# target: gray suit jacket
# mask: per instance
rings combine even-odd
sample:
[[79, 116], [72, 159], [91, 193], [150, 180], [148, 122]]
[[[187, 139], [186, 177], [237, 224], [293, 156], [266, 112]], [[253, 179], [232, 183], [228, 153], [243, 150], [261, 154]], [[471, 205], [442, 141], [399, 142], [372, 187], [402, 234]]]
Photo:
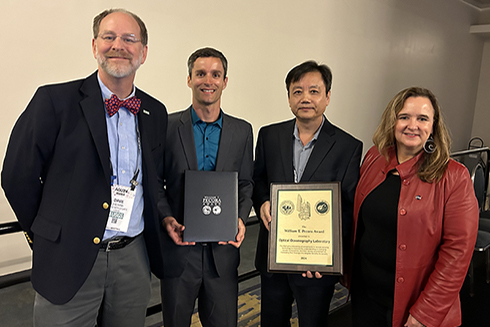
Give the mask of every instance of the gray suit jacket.
[[[191, 113], [191, 107], [189, 109], [169, 115], [169, 119], [165, 152], [165, 165], [164, 169], [165, 181], [165, 191], [161, 194], [158, 207], [162, 217], [173, 216], [179, 223], [183, 224], [184, 193], [184, 170], [198, 170], [197, 159], [194, 140]], [[252, 178], [253, 170], [253, 137], [251, 125], [246, 121], [232, 117], [222, 112], [223, 118], [223, 124], [218, 151], [215, 171], [238, 171], [238, 215], [246, 223], [252, 204], [253, 182]], [[177, 246], [168, 236], [164, 234], [164, 276], [173, 277], [180, 276], [187, 263], [187, 254], [191, 246]], [[224, 245], [212, 244], [215, 264], [218, 274], [225, 269], [236, 269], [239, 262], [239, 251], [232, 245]]]

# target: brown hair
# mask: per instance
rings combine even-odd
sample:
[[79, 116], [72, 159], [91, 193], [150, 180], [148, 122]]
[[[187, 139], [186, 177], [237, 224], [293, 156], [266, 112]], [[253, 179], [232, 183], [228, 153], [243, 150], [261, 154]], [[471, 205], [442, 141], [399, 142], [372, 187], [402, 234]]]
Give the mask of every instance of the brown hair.
[[140, 36], [141, 42], [145, 47], [148, 42], [148, 33], [145, 25], [143, 21], [136, 15], [124, 9], [118, 8], [113, 9], [109, 9], [102, 12], [95, 17], [93, 21], [93, 35], [95, 40], [98, 36], [99, 32], [100, 24], [103, 19], [110, 14], [117, 12], [124, 13], [134, 18], [138, 24], [140, 28]]
[[206, 48], [201, 48], [192, 53], [189, 57], [187, 62], [189, 77], [192, 77], [192, 70], [194, 66], [195, 61], [199, 58], [207, 58], [211, 57], [213, 58], [217, 58], [221, 60], [224, 71], [223, 79], [225, 79], [227, 75], [228, 63], [226, 58], [222, 52], [216, 49], [208, 47], [204, 47]]

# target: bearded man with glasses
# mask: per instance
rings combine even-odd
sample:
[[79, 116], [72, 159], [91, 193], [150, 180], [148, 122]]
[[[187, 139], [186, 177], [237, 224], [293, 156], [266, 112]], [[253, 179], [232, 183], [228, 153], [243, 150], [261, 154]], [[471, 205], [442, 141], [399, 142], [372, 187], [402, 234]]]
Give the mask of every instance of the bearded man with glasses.
[[136, 70], [146, 61], [148, 36], [145, 24], [138, 16], [123, 9], [111, 9], [103, 12], [94, 18], [92, 48], [99, 70], [84, 79], [40, 87], [14, 126], [4, 161], [2, 176], [2, 187], [33, 251], [32, 283], [36, 293], [34, 305], [34, 326], [112, 326], [125, 327], [144, 326], [146, 310], [150, 297], [150, 267], [157, 277], [162, 277], [160, 231], [157, 203], [158, 195], [162, 189], [163, 171], [157, 169], [163, 161], [167, 122], [167, 112], [164, 104], [133, 86]]

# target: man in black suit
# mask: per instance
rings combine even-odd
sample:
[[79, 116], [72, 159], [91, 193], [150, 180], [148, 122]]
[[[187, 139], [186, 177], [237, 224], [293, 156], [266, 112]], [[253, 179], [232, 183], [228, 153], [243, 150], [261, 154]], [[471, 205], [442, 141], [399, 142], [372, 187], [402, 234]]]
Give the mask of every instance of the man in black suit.
[[362, 143], [350, 135], [330, 123], [324, 115], [325, 110], [330, 101], [332, 76], [329, 68], [325, 65], [319, 65], [313, 61], [307, 61], [293, 68], [286, 77], [286, 84], [290, 109], [297, 118], [264, 127], [260, 129], [256, 150], [254, 173], [255, 188], [253, 198], [255, 211], [260, 218], [260, 227], [256, 257], [256, 266], [261, 274], [261, 327], [281, 327], [290, 326], [291, 308], [294, 298], [297, 304], [300, 327], [327, 327], [329, 306], [338, 277], [322, 276], [317, 272], [306, 272], [302, 275], [273, 273], [267, 273], [269, 225], [271, 221], [270, 210], [270, 183], [277, 182], [297, 183], [304, 182], [324, 182], [341, 181], [342, 214], [344, 233], [350, 229], [355, 189], [359, 175], [359, 168], [362, 149]]
[[[252, 205], [253, 181], [253, 138], [251, 125], [243, 120], [232, 117], [224, 113], [220, 107], [221, 94], [227, 84], [227, 60], [221, 52], [212, 48], [203, 48], [194, 52], [188, 59], [188, 72], [187, 83], [192, 91], [192, 105], [186, 110], [169, 115], [165, 164], [166, 190], [159, 203], [159, 211], [164, 218], [163, 223], [168, 233], [164, 238], [164, 277], [161, 282], [163, 314], [165, 327], [189, 327], [196, 299], [198, 297], [199, 315], [202, 326], [225, 327], [237, 326], [237, 307], [239, 248], [244, 238], [246, 222]], [[184, 170], [238, 171], [238, 217], [229, 217], [238, 220], [238, 228], [236, 241], [213, 243], [195, 243], [183, 242]]]
[[157, 276], [162, 277], [160, 234], [161, 228], [157, 206], [159, 190], [163, 187], [158, 181], [163, 178], [157, 168], [163, 160], [167, 121], [167, 111], [162, 103], [135, 87], [133, 83], [136, 71], [146, 60], [148, 36], [145, 25], [139, 17], [123, 9], [111, 9], [103, 12], [94, 18], [92, 48], [98, 63], [98, 71], [84, 79], [39, 88], [13, 129], [3, 165], [2, 186], [33, 250], [32, 284], [36, 292], [34, 308], [34, 326], [125, 326], [143, 326], [151, 290], [149, 258], [154, 272]]

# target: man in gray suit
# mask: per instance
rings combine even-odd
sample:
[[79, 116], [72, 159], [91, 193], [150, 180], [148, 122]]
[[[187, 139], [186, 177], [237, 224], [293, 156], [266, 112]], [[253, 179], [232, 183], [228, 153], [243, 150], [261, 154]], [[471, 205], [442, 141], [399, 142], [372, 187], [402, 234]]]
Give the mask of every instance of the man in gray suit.
[[[161, 282], [164, 325], [168, 327], [190, 327], [195, 301], [199, 297], [199, 316], [203, 326], [228, 327], [237, 325], [237, 307], [239, 248], [244, 238], [246, 221], [252, 205], [253, 181], [253, 138], [251, 125], [243, 120], [232, 117], [224, 113], [220, 107], [221, 95], [227, 84], [227, 60], [221, 52], [211, 48], [203, 48], [194, 52], [188, 59], [189, 75], [186, 82], [192, 91], [192, 105], [186, 110], [169, 115], [167, 142], [165, 152], [165, 190], [159, 202], [160, 213], [164, 218], [162, 223], [169, 235], [164, 235], [163, 248], [164, 277]], [[238, 172], [238, 228], [236, 241], [213, 243], [197, 243], [183, 242], [184, 170], [231, 171]]]

